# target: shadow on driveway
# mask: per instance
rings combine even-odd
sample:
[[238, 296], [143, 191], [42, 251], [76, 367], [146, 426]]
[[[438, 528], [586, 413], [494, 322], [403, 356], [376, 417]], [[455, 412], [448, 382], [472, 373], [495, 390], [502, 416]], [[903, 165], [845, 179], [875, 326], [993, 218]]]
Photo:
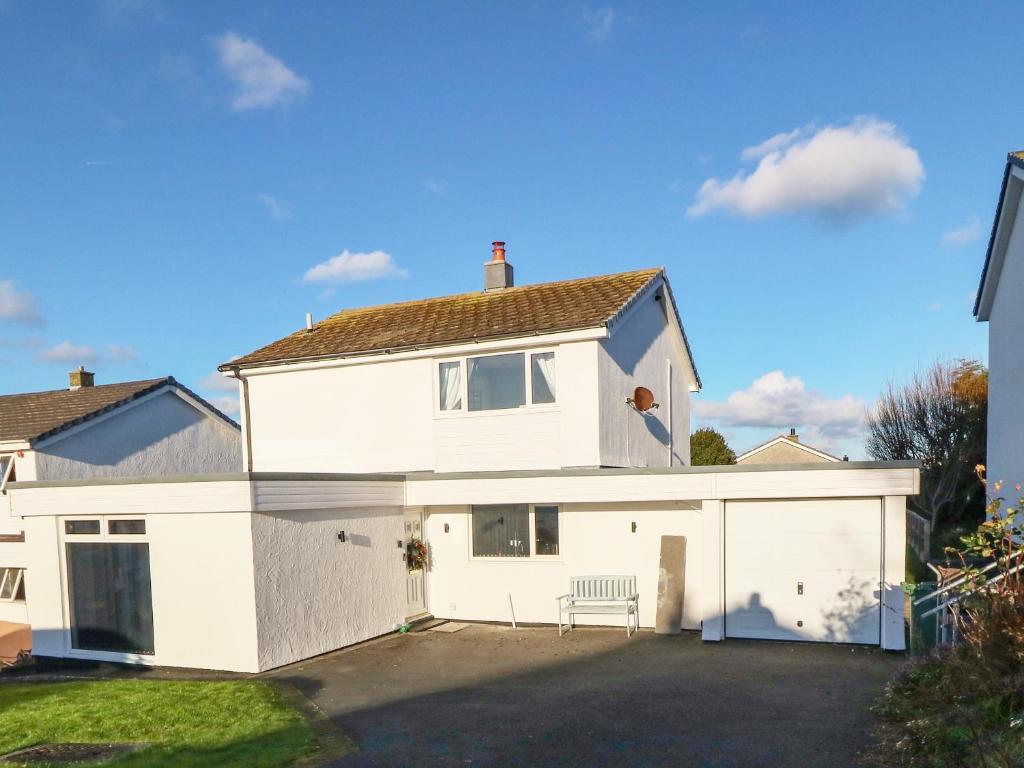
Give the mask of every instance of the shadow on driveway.
[[854, 766], [872, 725], [869, 706], [902, 657], [863, 647], [731, 640], [718, 644], [703, 644], [695, 633], [669, 637], [642, 631], [628, 641], [620, 629], [580, 628], [559, 640], [556, 629], [475, 625], [454, 634], [428, 632], [396, 636], [280, 669], [266, 676], [290, 681], [358, 742], [361, 751], [336, 763], [338, 768], [411, 765], [446, 766], [688, 766], [712, 768], [842, 768]]

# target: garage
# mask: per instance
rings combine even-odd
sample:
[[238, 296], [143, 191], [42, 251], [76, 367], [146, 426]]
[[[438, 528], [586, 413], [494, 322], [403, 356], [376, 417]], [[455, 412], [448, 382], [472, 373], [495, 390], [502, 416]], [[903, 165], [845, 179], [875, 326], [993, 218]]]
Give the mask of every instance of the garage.
[[739, 638], [880, 644], [883, 525], [883, 507], [881, 498], [728, 501], [725, 505], [725, 636]]

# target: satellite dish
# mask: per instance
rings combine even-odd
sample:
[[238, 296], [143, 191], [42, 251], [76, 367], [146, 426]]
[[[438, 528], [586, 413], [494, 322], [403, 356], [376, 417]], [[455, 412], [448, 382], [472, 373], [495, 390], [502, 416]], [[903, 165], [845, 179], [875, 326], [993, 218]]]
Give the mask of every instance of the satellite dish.
[[627, 400], [635, 409], [642, 413], [648, 411], [653, 408], [658, 408], [658, 404], [654, 400], [654, 394], [648, 389], [639, 385], [634, 391], [633, 397]]

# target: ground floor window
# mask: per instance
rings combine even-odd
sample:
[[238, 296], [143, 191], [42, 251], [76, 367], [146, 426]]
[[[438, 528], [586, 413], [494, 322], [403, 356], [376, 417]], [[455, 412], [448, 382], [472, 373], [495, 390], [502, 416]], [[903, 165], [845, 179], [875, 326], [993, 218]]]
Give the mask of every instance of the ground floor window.
[[472, 527], [472, 553], [474, 557], [513, 558], [527, 558], [533, 556], [557, 556], [559, 552], [559, 507], [553, 505], [502, 504], [498, 505], [475, 505], [471, 507]]
[[8, 568], [0, 568], [0, 601], [6, 602], [21, 601], [25, 601], [24, 576], [24, 569], [7, 567]]
[[143, 543], [67, 542], [66, 550], [72, 643], [74, 649], [150, 654], [154, 653], [153, 612], [150, 573], [149, 544]]

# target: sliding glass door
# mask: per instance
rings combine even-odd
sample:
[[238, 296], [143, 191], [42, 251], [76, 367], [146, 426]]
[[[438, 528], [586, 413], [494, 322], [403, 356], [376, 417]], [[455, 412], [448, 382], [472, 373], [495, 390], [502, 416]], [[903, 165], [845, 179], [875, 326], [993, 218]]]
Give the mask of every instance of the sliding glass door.
[[152, 596], [150, 576], [149, 547], [148, 543], [89, 543], [69, 542], [65, 544], [70, 602], [72, 648], [83, 650], [154, 654], [154, 647]]

